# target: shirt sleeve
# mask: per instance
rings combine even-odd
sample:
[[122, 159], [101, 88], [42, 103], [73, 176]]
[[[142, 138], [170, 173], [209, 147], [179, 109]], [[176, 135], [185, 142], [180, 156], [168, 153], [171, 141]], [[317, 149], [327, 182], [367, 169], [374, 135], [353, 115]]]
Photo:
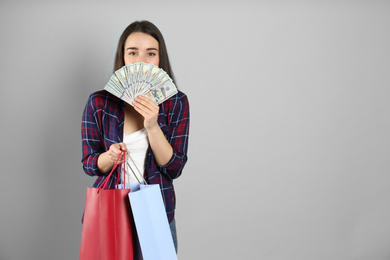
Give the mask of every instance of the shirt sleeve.
[[98, 103], [96, 96], [93, 93], [89, 98], [87, 102], [83, 113], [82, 120], [81, 134], [82, 134], [82, 162], [85, 173], [91, 176], [99, 176], [104, 175], [97, 169], [97, 160], [100, 154], [104, 152], [104, 148], [102, 144], [102, 138], [99, 125], [99, 113], [101, 113], [101, 109], [97, 109]]
[[163, 166], [158, 166], [161, 173], [168, 175], [169, 178], [172, 179], [178, 178], [181, 174], [184, 167], [187, 161], [188, 140], [189, 136], [189, 126], [190, 122], [189, 111], [189, 105], [188, 101], [187, 96], [183, 94], [183, 95], [177, 98], [177, 100], [173, 101], [168, 115], [170, 123], [169, 124], [169, 133], [167, 136], [168, 141], [171, 145], [173, 149], [173, 154], [171, 158], [167, 164]]

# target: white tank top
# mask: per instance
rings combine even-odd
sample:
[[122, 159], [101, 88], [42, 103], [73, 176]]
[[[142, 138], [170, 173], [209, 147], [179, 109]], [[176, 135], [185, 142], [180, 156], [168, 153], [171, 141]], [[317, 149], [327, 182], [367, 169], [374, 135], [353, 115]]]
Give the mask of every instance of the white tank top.
[[[144, 128], [140, 130], [129, 134], [124, 134], [123, 142], [125, 143], [132, 160], [130, 158], [126, 158], [128, 163], [126, 163], [126, 183], [133, 182], [138, 182], [133, 173], [137, 174], [138, 179], [142, 182], [142, 179], [139, 173], [144, 175], [145, 163], [146, 153], [149, 146], [147, 130]], [[132, 169], [129, 168], [129, 164]]]

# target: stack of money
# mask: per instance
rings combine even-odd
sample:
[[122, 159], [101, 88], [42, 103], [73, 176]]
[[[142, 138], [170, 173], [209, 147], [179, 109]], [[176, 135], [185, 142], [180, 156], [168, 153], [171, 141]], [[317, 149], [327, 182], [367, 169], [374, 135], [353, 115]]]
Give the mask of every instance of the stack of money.
[[119, 69], [113, 74], [104, 89], [133, 106], [133, 101], [137, 96], [142, 95], [152, 100], [158, 105], [174, 95], [178, 92], [176, 87], [172, 80], [166, 72], [157, 66], [150, 64], [140, 62], [142, 63], [135, 63], [127, 65]]

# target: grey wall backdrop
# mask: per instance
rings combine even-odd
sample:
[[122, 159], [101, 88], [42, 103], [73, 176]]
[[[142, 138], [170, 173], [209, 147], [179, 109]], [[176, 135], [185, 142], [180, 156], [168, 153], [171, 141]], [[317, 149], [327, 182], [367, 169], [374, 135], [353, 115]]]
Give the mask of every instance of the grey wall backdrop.
[[58, 2], [48, 1], [0, 1], [0, 112], [1, 118], [0, 259], [9, 260], [32, 259], [78, 259], [82, 216], [86, 189], [95, 180], [83, 173], [81, 162], [81, 114], [89, 94], [104, 87], [112, 71], [113, 58], [118, 38], [124, 28], [134, 20], [149, 19], [163, 31], [179, 88], [189, 96], [191, 108], [191, 138], [188, 163], [183, 174], [175, 183], [177, 194], [177, 221], [179, 241], [179, 259], [286, 259], [309, 260], [390, 259], [390, 175], [390, 122], [389, 118], [390, 76], [390, 5], [388, 1], [244, 1], [69, 1]]

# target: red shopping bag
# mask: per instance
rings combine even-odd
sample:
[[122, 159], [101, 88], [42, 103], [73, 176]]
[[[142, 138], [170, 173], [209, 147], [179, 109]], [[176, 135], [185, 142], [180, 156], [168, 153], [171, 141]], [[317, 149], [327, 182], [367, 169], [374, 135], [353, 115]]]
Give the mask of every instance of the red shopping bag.
[[[97, 188], [88, 187], [87, 189], [84, 216], [81, 241], [79, 260], [133, 260], [133, 253], [131, 223], [132, 216], [128, 196], [130, 189], [105, 189], [109, 179], [117, 166], [117, 162], [103, 183]], [[120, 176], [117, 177], [119, 182]]]

